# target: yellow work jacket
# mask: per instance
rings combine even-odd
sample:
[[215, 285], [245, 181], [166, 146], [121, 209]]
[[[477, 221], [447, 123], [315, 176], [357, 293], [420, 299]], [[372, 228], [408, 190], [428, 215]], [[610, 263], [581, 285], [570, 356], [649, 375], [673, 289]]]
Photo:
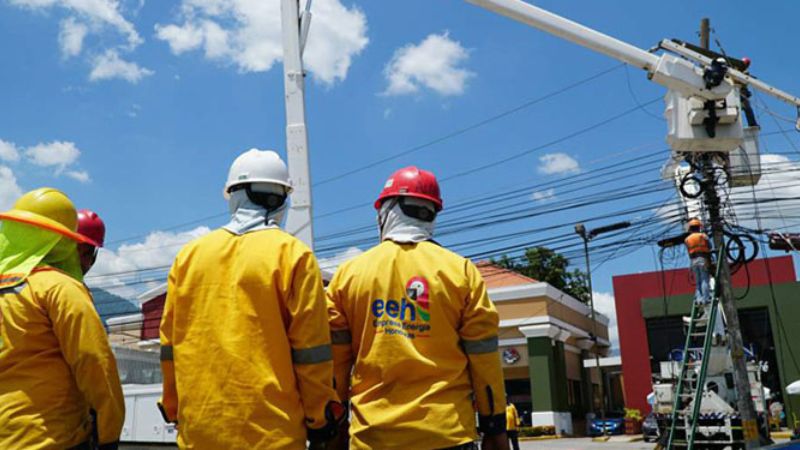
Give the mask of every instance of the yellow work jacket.
[[124, 400], [116, 365], [104, 327], [93, 305], [90, 294], [82, 283], [55, 269], [45, 268], [32, 272], [23, 284], [0, 291], [0, 448], [6, 450], [66, 449], [86, 441], [91, 433], [90, 408], [97, 412], [99, 442], [103, 444], [118, 441], [124, 418]]
[[386, 241], [341, 266], [328, 287], [327, 294], [333, 342], [337, 389], [341, 398], [349, 397], [351, 404], [351, 449], [439, 449], [464, 444], [476, 439], [475, 401], [480, 417], [499, 419], [504, 429], [505, 396], [501, 362], [497, 351], [498, 315], [488, 296], [481, 275], [471, 262], [431, 242], [404, 244]]
[[326, 423], [324, 411], [328, 402], [337, 400], [334, 388], [329, 329], [321, 275], [314, 255], [301, 241], [276, 228], [235, 235], [221, 228], [188, 244], [179, 253], [169, 274], [167, 295], [160, 330], [164, 387], [162, 403], [167, 417], [178, 422], [178, 443], [181, 448], [204, 449], [305, 449], [306, 428], [322, 428]]
[[519, 429], [520, 421], [516, 407], [512, 404], [508, 404], [506, 407], [506, 429], [510, 431], [516, 431]]

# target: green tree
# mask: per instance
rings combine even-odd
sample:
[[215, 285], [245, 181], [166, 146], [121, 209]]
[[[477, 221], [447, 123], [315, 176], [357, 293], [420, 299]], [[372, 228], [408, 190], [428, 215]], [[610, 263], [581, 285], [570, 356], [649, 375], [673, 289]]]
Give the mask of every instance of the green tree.
[[497, 260], [492, 260], [493, 263], [499, 266], [519, 273], [537, 280], [546, 282], [560, 290], [585, 303], [589, 301], [586, 273], [579, 269], [568, 270], [570, 260], [558, 253], [545, 247], [535, 247], [526, 249], [523, 259], [513, 259], [505, 255]]

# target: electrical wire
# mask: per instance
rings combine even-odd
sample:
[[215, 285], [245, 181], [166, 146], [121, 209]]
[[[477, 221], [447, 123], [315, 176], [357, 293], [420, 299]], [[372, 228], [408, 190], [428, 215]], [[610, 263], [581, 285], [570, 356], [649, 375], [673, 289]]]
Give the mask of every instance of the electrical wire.
[[313, 184], [314, 187], [319, 186], [343, 179], [352, 175], [413, 153], [434, 145], [477, 129], [502, 118], [506, 117], [580, 86], [603, 76], [626, 65], [623, 63], [608, 68], [536, 98], [525, 102], [512, 108], [469, 125], [446, 134], [442, 136], [393, 154], [389, 156], [327, 178]]

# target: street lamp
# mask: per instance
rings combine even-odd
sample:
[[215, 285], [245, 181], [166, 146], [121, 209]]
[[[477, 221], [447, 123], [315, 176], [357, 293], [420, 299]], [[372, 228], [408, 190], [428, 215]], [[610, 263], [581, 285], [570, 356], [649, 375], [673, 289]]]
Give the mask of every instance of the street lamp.
[[[600, 407], [601, 419], [601, 424], [605, 422], [605, 379], [600, 365], [597, 338], [597, 326], [593, 296], [591, 269], [589, 255], [589, 241], [601, 234], [627, 228], [632, 224], [626, 221], [596, 228], [588, 231], [582, 222], [575, 225], [575, 231], [582, 239], [584, 244], [585, 260], [587, 275], [587, 281], [589, 293], [589, 302], [591, 314], [592, 326], [592, 331], [590, 338], [594, 343], [595, 348], [594, 351], [596, 365], [600, 379], [600, 391], [601, 403]], [[603, 434], [606, 437], [606, 427], [602, 424]]]

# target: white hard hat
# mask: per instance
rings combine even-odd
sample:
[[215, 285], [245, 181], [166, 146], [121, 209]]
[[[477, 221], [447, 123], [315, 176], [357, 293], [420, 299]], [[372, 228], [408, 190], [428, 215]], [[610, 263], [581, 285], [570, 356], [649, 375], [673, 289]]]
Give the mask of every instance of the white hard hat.
[[265, 183], [278, 185], [282, 186], [286, 189], [286, 193], [291, 193], [292, 189], [292, 185], [290, 180], [287, 166], [276, 152], [269, 150], [260, 150], [253, 148], [239, 155], [231, 165], [225, 187], [225, 192], [228, 193], [233, 186], [244, 184]]

